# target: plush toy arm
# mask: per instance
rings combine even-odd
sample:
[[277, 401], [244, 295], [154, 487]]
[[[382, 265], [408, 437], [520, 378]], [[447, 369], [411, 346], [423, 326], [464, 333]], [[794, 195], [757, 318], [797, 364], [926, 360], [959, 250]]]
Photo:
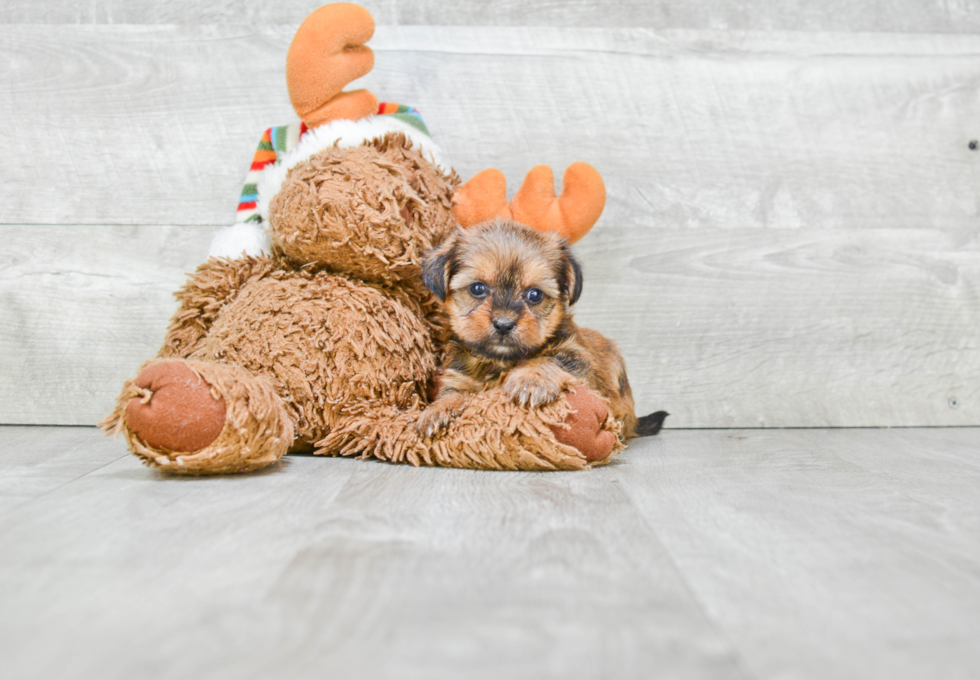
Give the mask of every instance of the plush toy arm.
[[176, 357], [186, 358], [198, 347], [222, 307], [233, 299], [248, 281], [265, 276], [273, 269], [271, 260], [264, 257], [245, 257], [233, 260], [210, 258], [200, 266], [183, 287], [175, 293], [180, 305], [170, 322], [164, 343], [158, 355], [162, 358]]
[[586, 387], [579, 385], [544, 407], [529, 409], [516, 405], [498, 388], [476, 394], [440, 435], [433, 438], [421, 435], [415, 426], [425, 407], [420, 401], [403, 410], [391, 405], [363, 403], [343, 418], [323, 440], [316, 442], [317, 454], [370, 457], [397, 463], [494, 470], [579, 470], [606, 463], [625, 446], [620, 438], [622, 424], [610, 416], [606, 402]]

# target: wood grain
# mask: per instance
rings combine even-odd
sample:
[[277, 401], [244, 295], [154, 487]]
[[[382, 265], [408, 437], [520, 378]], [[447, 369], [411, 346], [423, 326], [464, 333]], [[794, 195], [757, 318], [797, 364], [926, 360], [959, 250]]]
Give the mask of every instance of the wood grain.
[[264, 127], [293, 119], [284, 88], [283, 43], [242, 29], [109, 27], [3, 27], [0, 54], [9, 91], [0, 102], [0, 119], [20, 131], [19, 158], [0, 171], [3, 182], [0, 222], [38, 224], [231, 224], [242, 182]]
[[756, 431], [668, 433], [657, 448], [643, 443], [644, 456], [630, 450], [630, 472], [621, 478], [624, 490], [658, 534], [697, 598], [733, 638], [753, 676], [761, 678], [970, 678], [980, 663], [980, 654], [971, 642], [980, 631], [980, 567], [977, 537], [978, 485], [980, 481], [980, 433], [977, 429], [913, 430]]
[[[126, 457], [0, 516], [0, 646], [7, 671], [17, 677], [144, 677], [147, 667], [158, 677], [425, 678], [645, 678], [654, 667], [676, 678], [743, 678], [737, 654], [701, 611], [654, 535], [616, 484], [595, 475], [484, 474], [292, 456], [263, 474], [215, 479], [167, 479]], [[119, 451], [122, 444], [107, 440], [100, 445]], [[79, 439], [98, 436], [89, 429]]]
[[763, 427], [967, 425], [980, 423], [980, 343], [974, 330], [980, 325], [980, 234], [977, 229], [957, 234], [933, 230], [664, 230], [638, 228], [595, 230], [576, 247], [586, 265], [584, 292], [576, 319], [615, 338], [624, 352], [639, 411], [669, 410], [674, 427]]
[[[976, 540], [980, 510], [980, 429], [675, 431], [636, 441], [609, 466], [584, 473], [501, 473], [409, 468], [361, 461], [291, 456], [264, 473], [225, 478], [173, 479], [147, 468], [92, 428], [0, 428], [0, 500], [22, 480], [33, 491], [0, 508], [0, 649], [6, 675], [17, 678], [250, 678], [452, 679], [741, 678], [970, 679], [980, 660], [975, 642], [980, 629], [980, 546]], [[65, 466], [67, 450], [79, 453], [70, 476]]]
[[[616, 339], [624, 353], [639, 411], [668, 410], [672, 427], [778, 427], [918, 425], [967, 425], [980, 423], [980, 347], [975, 330], [980, 324], [980, 242], [977, 230], [957, 234], [936, 230], [664, 230], [652, 226], [641, 228], [598, 227], [574, 248], [585, 268], [584, 294], [576, 309], [576, 321]], [[5, 249], [0, 256], [0, 295], [6, 311], [0, 319], [0, 352], [6, 366], [0, 376], [0, 422], [92, 424], [109, 412], [123, 381], [158, 350], [175, 303], [171, 294], [204, 256], [212, 230], [199, 227], [89, 227], [74, 225], [40, 228], [0, 227]]]
[[130, 455], [128, 451], [117, 446], [109, 446], [91, 436], [90, 431], [69, 427], [20, 427], [0, 426], [0, 515], [52, 492], [100, 468]]
[[[668, 409], [674, 427], [980, 424], [977, 223], [980, 154], [971, 150], [980, 84], [980, 38], [968, 35], [833, 34], [422, 26], [380, 28], [375, 39], [379, 65], [364, 83], [389, 99], [417, 104], [464, 177], [495, 164], [516, 184], [533, 164], [589, 160], [605, 174], [610, 201], [598, 227], [578, 248], [588, 269], [580, 320], [621, 342], [641, 411]], [[9, 85], [0, 112], [10, 128], [8, 161], [0, 170], [0, 222], [6, 248], [0, 273], [0, 357], [0, 422], [74, 424], [95, 422], [107, 412], [124, 378], [156, 352], [173, 305], [171, 294], [202, 258], [215, 227], [230, 222], [242, 177], [262, 128], [291, 120], [280, 71], [292, 27], [178, 26], [11, 26], [1, 27], [0, 58]]]
[[169, 318], [177, 306], [172, 294], [204, 258], [213, 230], [194, 227], [105, 227], [96, 229], [76, 225], [42, 227], [0, 226], [6, 246], [0, 254], [0, 298], [4, 312], [0, 316], [0, 353], [4, 365], [0, 375], [1, 423], [94, 424], [106, 415], [124, 381], [159, 350]]
[[[503, 169], [514, 188], [529, 168], [545, 161], [559, 169], [576, 160], [588, 160], [604, 174], [610, 194], [603, 224], [707, 228], [968, 228], [977, 222], [980, 155], [967, 147], [979, 134], [975, 123], [980, 79], [980, 38], [969, 36], [750, 34], [697, 31], [656, 33], [635, 29], [526, 29], [443, 27], [388, 27], [376, 34], [377, 67], [363, 82], [385, 99], [416, 104], [464, 177], [491, 165]], [[8, 26], [1, 29], [0, 54], [9, 87], [0, 109], [8, 128], [26, 132], [10, 136], [8, 159], [0, 173], [0, 222], [11, 224], [228, 224], [248, 162], [263, 128], [293, 121], [282, 82], [283, 59], [292, 29], [176, 26]]]
[[[432, 0], [363, 0], [359, 3], [370, 10], [378, 24], [547, 26], [568, 27], [627, 27], [865, 32], [974, 33], [980, 28], [980, 5], [974, 0], [947, 2], [939, 0], [867, 0], [829, 5], [818, 0], [797, 0], [787, 3], [769, 3], [747, 0], [709, 0], [697, 3], [672, 3], [661, 0], [625, 0], [614, 3], [601, 3], [594, 0], [568, 0], [558, 3], [548, 0], [499, 0], [493, 3], [470, 1], [449, 3]], [[6, 0], [0, 20], [5, 23], [189, 24], [226, 23], [265, 25], [272, 23], [298, 25], [318, 3], [294, 0], [276, 2], [214, 0], [155, 3], [144, 0], [104, 0], [82, 3], [65, 0], [48, 0], [42, 3], [25, 0]]]

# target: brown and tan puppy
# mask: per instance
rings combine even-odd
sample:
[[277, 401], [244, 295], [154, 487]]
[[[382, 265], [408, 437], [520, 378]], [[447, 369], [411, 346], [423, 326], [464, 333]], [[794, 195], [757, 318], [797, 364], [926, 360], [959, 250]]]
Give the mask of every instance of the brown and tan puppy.
[[623, 437], [657, 434], [667, 414], [659, 411], [638, 421], [623, 359], [614, 343], [595, 331], [577, 327], [569, 310], [582, 292], [582, 269], [563, 238], [552, 232], [535, 230], [513, 221], [499, 219], [456, 232], [431, 253], [424, 262], [424, 282], [444, 302], [453, 333], [446, 349], [438, 396], [416, 423], [420, 432], [432, 436], [461, 412], [472, 394], [501, 385], [513, 402], [532, 407], [555, 401], [566, 387], [581, 382], [609, 400], [611, 415], [623, 423]]

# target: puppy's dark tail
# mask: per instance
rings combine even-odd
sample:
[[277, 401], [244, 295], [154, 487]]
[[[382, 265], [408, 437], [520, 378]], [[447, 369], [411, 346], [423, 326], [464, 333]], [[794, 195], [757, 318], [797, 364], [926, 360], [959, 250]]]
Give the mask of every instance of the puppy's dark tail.
[[658, 411], [639, 418], [635, 432], [636, 437], [656, 435], [662, 428], [665, 418], [670, 414], [665, 411]]

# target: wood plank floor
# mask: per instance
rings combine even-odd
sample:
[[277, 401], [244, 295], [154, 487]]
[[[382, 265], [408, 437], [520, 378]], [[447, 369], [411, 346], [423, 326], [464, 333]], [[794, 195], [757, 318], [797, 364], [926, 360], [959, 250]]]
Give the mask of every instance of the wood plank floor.
[[585, 473], [493, 473], [402, 467], [363, 461], [292, 456], [271, 471], [238, 477], [175, 480], [150, 470], [92, 428], [0, 427], [0, 653], [4, 678], [563, 678], [970, 678], [980, 666], [980, 482], [980, 428], [865, 430], [666, 430], [661, 437], [639, 440], [610, 466]]

